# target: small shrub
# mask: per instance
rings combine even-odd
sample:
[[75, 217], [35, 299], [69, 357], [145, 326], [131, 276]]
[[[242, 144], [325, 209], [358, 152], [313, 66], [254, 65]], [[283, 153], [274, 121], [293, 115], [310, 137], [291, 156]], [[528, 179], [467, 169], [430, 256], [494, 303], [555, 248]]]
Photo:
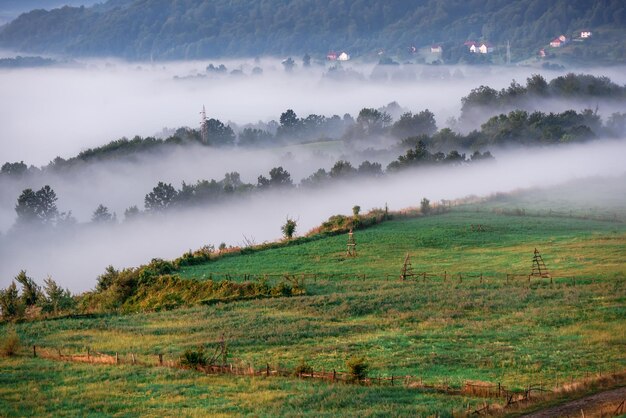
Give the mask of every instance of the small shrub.
[[20, 340], [18, 335], [14, 328], [10, 328], [0, 342], [0, 354], [9, 357], [15, 355], [19, 349], [20, 345]]
[[207, 359], [204, 351], [204, 347], [200, 346], [197, 350], [187, 349], [179, 359], [179, 364], [183, 367], [191, 368], [195, 368], [199, 366], [205, 366], [207, 363]]
[[346, 363], [350, 375], [349, 380], [351, 382], [358, 382], [363, 380], [367, 378], [367, 374], [369, 366], [363, 357], [351, 357]]
[[302, 374], [309, 374], [313, 373], [313, 367], [309, 365], [303, 360], [296, 367], [294, 371], [294, 375], [296, 376], [300, 376]]
[[287, 240], [291, 240], [292, 239], [296, 229], [297, 225], [296, 221], [290, 218], [287, 218], [286, 223], [281, 227], [281, 231], [282, 231], [284, 236]]
[[422, 214], [426, 215], [430, 214], [431, 210], [430, 202], [429, 199], [425, 198], [423, 198], [420, 203], [420, 207], [421, 211]]
[[270, 295], [275, 297], [284, 296], [290, 296], [292, 293], [292, 287], [287, 284], [283, 282], [281, 282], [272, 288], [271, 287]]

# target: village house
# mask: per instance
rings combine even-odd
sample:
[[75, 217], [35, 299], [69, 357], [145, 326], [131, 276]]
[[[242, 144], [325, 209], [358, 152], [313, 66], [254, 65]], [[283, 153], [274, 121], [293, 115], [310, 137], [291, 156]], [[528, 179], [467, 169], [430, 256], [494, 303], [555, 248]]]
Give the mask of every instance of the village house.
[[442, 53], [442, 46], [440, 45], [432, 45], [430, 48], [430, 52], [433, 53], [439, 54]]
[[491, 53], [494, 52], [494, 48], [492, 44], [484, 42], [483, 43], [482, 42], [478, 48], [478, 51], [483, 54]]
[[494, 48], [493, 45], [487, 42], [483, 42], [479, 43], [474, 41], [469, 40], [464, 43], [464, 46], [468, 47], [469, 51], [472, 53], [480, 53], [485, 54], [494, 52]]
[[477, 48], [477, 43], [474, 41], [469, 40], [465, 42], [464, 41], [464, 46], [466, 46], [469, 50], [470, 52], [475, 53]]
[[560, 36], [554, 39], [550, 42], [550, 46], [554, 48], [558, 48], [562, 46], [568, 42], [568, 38], [564, 35], [560, 35]]
[[338, 54], [336, 52], [332, 52], [332, 51], [328, 53], [326, 57], [328, 61], [333, 61], [337, 60]]
[[592, 32], [590, 31], [584, 30], [580, 32], [580, 38], [584, 39], [589, 38], [592, 36]]
[[345, 52], [340, 52], [342, 53], [338, 55], [337, 58], [338, 61], [346, 61], [350, 60], [350, 55]]

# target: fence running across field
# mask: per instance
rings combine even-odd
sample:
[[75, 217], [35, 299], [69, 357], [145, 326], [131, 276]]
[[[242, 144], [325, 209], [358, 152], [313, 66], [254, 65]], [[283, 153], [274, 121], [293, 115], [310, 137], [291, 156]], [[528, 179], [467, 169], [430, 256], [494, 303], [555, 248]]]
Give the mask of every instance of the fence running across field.
[[209, 273], [205, 278], [216, 280], [224, 280], [228, 281], [239, 280], [247, 281], [277, 279], [297, 280], [303, 285], [308, 281], [322, 281], [358, 279], [358, 280], [377, 279], [393, 280], [398, 279], [408, 282], [412, 281], [438, 283], [462, 283], [466, 281], [477, 281], [481, 283], [492, 283], [517, 284], [523, 282], [529, 285], [539, 281], [552, 283], [556, 280], [575, 286], [578, 280], [596, 280], [592, 278], [578, 278], [574, 276], [561, 276], [553, 275], [535, 276], [531, 274], [509, 273], [451, 272], [445, 271], [441, 273], [423, 272], [414, 271], [411, 278], [402, 279], [401, 273], [388, 274], [334, 273], [271, 273], [263, 274], [241, 273]]
[[[333, 369], [329, 370], [315, 371], [310, 369], [305, 372], [298, 372], [284, 368], [272, 367], [268, 364], [262, 368], [255, 368], [249, 364], [234, 364], [230, 363], [223, 365], [201, 365], [194, 368], [198, 371], [207, 374], [222, 374], [242, 376], [274, 377], [278, 376], [325, 381], [331, 383], [352, 383], [364, 385], [396, 386], [451, 395], [470, 396], [484, 398], [505, 399], [505, 407], [527, 401], [553, 391], [545, 388], [542, 384], [532, 384], [516, 390], [505, 387], [499, 383], [495, 384], [487, 382], [465, 381], [457, 387], [453, 387], [446, 381], [437, 383], [431, 382], [425, 382], [422, 378], [410, 375], [369, 377], [357, 381], [350, 373], [338, 371]], [[153, 367], [184, 368], [177, 359], [172, 358], [166, 359], [163, 354], [156, 354], [150, 355], [131, 353], [122, 354], [118, 353], [108, 354], [89, 349], [80, 354], [69, 354], [58, 348], [47, 348], [33, 344], [32, 349], [32, 357], [40, 357], [48, 359], [83, 363], [113, 365], [129, 365]], [[572, 378], [555, 391], [557, 392], [583, 384], [584, 381], [576, 381]], [[619, 379], [626, 380], [626, 371], [604, 374], [604, 378]], [[483, 407], [474, 411], [475, 415], [489, 411], [490, 406], [486, 402]]]

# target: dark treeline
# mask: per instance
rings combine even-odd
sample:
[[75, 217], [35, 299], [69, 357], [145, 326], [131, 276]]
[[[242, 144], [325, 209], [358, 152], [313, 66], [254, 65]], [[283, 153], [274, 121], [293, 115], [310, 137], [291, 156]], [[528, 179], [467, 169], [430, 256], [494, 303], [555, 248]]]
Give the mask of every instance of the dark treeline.
[[[265, 146], [276, 146], [288, 143], [291, 138], [315, 138], [317, 134], [310, 121], [317, 120], [316, 126], [330, 129], [329, 125], [341, 125], [341, 138], [349, 145], [376, 138], [389, 137], [399, 140], [396, 149], [406, 149], [422, 142], [430, 149], [437, 153], [455, 150], [478, 150], [486, 146], [501, 145], [509, 146], [550, 144], [578, 142], [600, 137], [621, 137], [626, 131], [626, 113], [613, 113], [604, 124], [596, 112], [589, 109], [578, 112], [571, 110], [559, 113], [528, 112], [524, 110], [518, 110], [492, 117], [482, 124], [479, 130], [472, 131], [467, 134], [460, 134], [449, 128], [438, 129], [433, 114], [428, 109], [417, 113], [404, 112], [395, 123], [385, 109], [363, 108], [355, 121], [347, 114], [342, 119], [311, 115], [306, 118], [299, 118], [291, 109], [284, 112], [275, 134], [256, 128], [243, 128], [238, 137], [240, 147]], [[57, 157], [46, 166], [39, 168], [20, 162], [5, 162], [0, 169], [0, 177], [19, 178], [31, 174], [51, 172], [62, 172], [94, 161], [113, 160], [152, 150], [193, 144], [218, 147], [233, 146], [236, 135], [231, 128], [217, 121], [218, 128], [208, 130], [208, 140], [203, 140], [199, 129], [181, 128], [167, 139], [147, 138], [119, 139], [101, 147], [86, 150], [67, 160]], [[201, 186], [208, 191], [216, 188], [216, 180]], [[224, 179], [225, 184], [236, 187], [237, 183], [231, 183], [232, 179]], [[363, 172], [374, 169], [368, 166], [363, 168]], [[319, 175], [313, 174], [311, 178], [315, 179]]]
[[99, 147], [87, 149], [68, 159], [57, 157], [41, 169], [21, 162], [7, 162], [0, 168], [0, 175], [16, 177], [30, 173], [65, 170], [95, 161], [116, 159], [156, 150], [166, 151], [175, 147], [195, 144], [212, 147], [268, 147], [324, 140], [342, 140], [348, 145], [357, 145], [366, 141], [387, 138], [401, 140], [400, 147], [413, 146], [420, 140], [436, 151], [475, 150], [488, 144], [529, 145], [584, 140], [600, 136], [621, 137], [626, 131], [626, 112], [611, 114], [604, 125], [595, 111], [585, 110], [579, 113], [571, 110], [558, 114], [526, 111], [535, 109], [539, 100], [605, 99], [622, 102], [626, 99], [626, 86], [620, 86], [606, 77], [570, 73], [547, 82], [540, 74], [528, 78], [525, 87], [514, 81], [509, 87], [498, 91], [485, 85], [475, 88], [463, 99], [460, 123], [484, 120], [491, 114], [518, 109], [509, 113], [491, 117], [479, 129], [463, 135], [446, 128], [439, 130], [433, 113], [427, 109], [414, 113], [394, 102], [380, 108], [362, 108], [356, 118], [349, 114], [328, 116], [313, 114], [301, 118], [291, 108], [282, 113], [277, 121], [261, 122], [239, 126], [233, 123], [226, 124], [215, 118], [207, 119], [200, 129], [179, 128], [165, 138], [146, 137], [122, 138]]
[[54, 60], [49, 58], [45, 58], [37, 56], [33, 57], [26, 57], [18, 56], [14, 58], [0, 58], [0, 68], [21, 68], [42, 67], [51, 66], [59, 63]]
[[[144, 210], [140, 210], [136, 205], [128, 207], [124, 213], [124, 221], [130, 221], [141, 215], [155, 214], [176, 208], [183, 208], [197, 205], [216, 204], [223, 203], [229, 199], [272, 190], [306, 189], [327, 186], [334, 182], [379, 177], [403, 168], [451, 164], [458, 165], [493, 158], [489, 152], [481, 153], [477, 151], [469, 158], [455, 150], [446, 154], [442, 152], [430, 153], [421, 140], [416, 147], [417, 153], [412, 149], [387, 166], [386, 171], [378, 162], [363, 161], [358, 167], [354, 167], [348, 160], [339, 160], [327, 171], [321, 168], [302, 180], [299, 185], [294, 184], [290, 173], [282, 167], [273, 167], [267, 175], [263, 174], [258, 176], [256, 184], [242, 182], [239, 172], [226, 173], [223, 179], [199, 180], [194, 184], [183, 183], [178, 189], [169, 183], [160, 182], [144, 196]], [[36, 227], [37, 229], [54, 228], [63, 228], [78, 224], [71, 211], [60, 212], [56, 204], [58, 198], [55, 191], [47, 185], [38, 190], [24, 189], [18, 198], [15, 208], [17, 217], [13, 232], [17, 232], [22, 228]], [[92, 213], [91, 224], [117, 224], [117, 214], [110, 212], [107, 206], [100, 204]]]
[[[150, 137], [144, 138], [137, 136], [132, 139], [122, 138], [99, 147], [87, 149], [68, 159], [57, 157], [40, 169], [21, 162], [5, 162], [0, 171], [0, 175], [19, 176], [40, 171], [62, 171], [95, 161], [112, 160], [146, 152], [194, 144], [212, 147], [269, 147], [320, 140], [339, 139], [355, 144], [362, 140], [374, 139], [389, 136], [399, 139], [408, 136], [434, 133], [437, 129], [434, 114], [427, 109], [414, 114], [403, 109], [397, 103], [393, 102], [379, 109], [365, 108], [360, 111], [356, 119], [347, 113], [342, 117], [335, 115], [328, 117], [321, 115], [311, 114], [305, 117], [300, 117], [290, 108], [280, 115], [279, 122], [273, 121], [266, 123], [248, 124], [240, 127], [233, 124], [225, 124], [221, 121], [213, 118], [207, 119], [200, 129], [180, 128], [165, 139]], [[399, 118], [394, 124], [392, 114], [400, 114]]]
[[525, 87], [514, 80], [509, 86], [499, 91], [487, 86], [481, 86], [472, 90], [469, 94], [461, 99], [462, 106], [461, 111], [461, 120], [483, 118], [485, 110], [499, 111], [516, 109], [533, 110], [537, 102], [541, 100], [552, 99], [575, 100], [598, 99], [622, 101], [626, 100], [626, 86], [621, 86], [611, 81], [608, 77], [569, 73], [562, 76], [557, 77], [548, 82], [540, 75], [535, 74], [527, 78]]
[[442, 129], [430, 136], [426, 135], [405, 138], [401, 141], [404, 146], [413, 146], [421, 141], [429, 147], [435, 149], [478, 149], [488, 146], [525, 146], [580, 142], [600, 137], [617, 138], [623, 136], [626, 131], [626, 113], [613, 113], [604, 125], [599, 115], [594, 111], [587, 109], [580, 112], [570, 110], [560, 113], [528, 112], [524, 110], [517, 110], [491, 117], [481, 125], [480, 130], [474, 130], [466, 134], [460, 134], [448, 128]]
[[[16, 50], [56, 52], [87, 56], [115, 56], [136, 59], [186, 59], [225, 56], [249, 56], [310, 53], [321, 57], [331, 48], [348, 50], [351, 54], [372, 55], [381, 48], [392, 54], [409, 56], [410, 46], [424, 46], [431, 42], [445, 43], [446, 51], [454, 52], [453, 45], [460, 49], [466, 40], [487, 41], [501, 45], [511, 40], [517, 56], [528, 56], [562, 32], [568, 36], [584, 28], [622, 28], [626, 22], [626, 11], [621, 0], [555, 0], [548, 2], [541, 0], [494, 0], [487, 2], [480, 0], [304, 0], [293, 2], [274, 0], [232, 2], [228, 0], [182, 0], [175, 2], [151, 0], [111, 0], [104, 4], [89, 8], [67, 7], [50, 11], [36, 10], [22, 15], [0, 31], [0, 45]], [[615, 45], [617, 59], [624, 60], [623, 42]], [[447, 60], [458, 59], [459, 53], [451, 53]]]

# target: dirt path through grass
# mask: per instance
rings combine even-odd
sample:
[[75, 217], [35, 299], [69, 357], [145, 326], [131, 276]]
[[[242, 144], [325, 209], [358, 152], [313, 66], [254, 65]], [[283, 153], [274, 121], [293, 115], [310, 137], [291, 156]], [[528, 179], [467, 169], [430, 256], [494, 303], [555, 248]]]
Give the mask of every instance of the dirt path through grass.
[[[528, 415], [524, 415], [524, 417], [531, 418], [568, 417], [588, 417], [613, 416], [620, 404], [626, 400], [626, 387], [623, 387], [602, 392], [556, 406]], [[626, 412], [626, 406], [621, 408], [621, 413]]]

